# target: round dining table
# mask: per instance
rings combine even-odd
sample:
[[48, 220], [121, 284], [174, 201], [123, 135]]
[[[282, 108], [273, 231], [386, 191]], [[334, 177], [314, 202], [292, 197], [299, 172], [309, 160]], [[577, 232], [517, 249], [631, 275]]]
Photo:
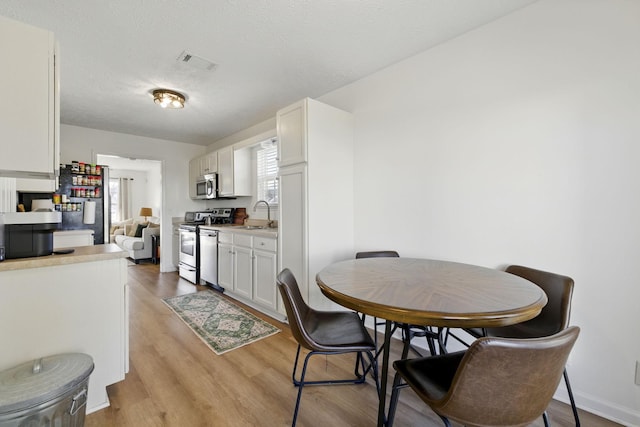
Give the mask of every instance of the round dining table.
[[448, 261], [408, 258], [365, 258], [342, 261], [329, 265], [317, 274], [316, 281], [323, 294], [337, 304], [364, 314], [385, 319], [385, 335], [382, 350], [382, 367], [377, 426], [383, 426], [386, 422], [385, 410], [389, 354], [393, 322], [446, 328], [477, 328], [507, 326], [528, 320], [538, 315], [547, 302], [546, 294], [541, 288], [526, 279], [495, 269]]

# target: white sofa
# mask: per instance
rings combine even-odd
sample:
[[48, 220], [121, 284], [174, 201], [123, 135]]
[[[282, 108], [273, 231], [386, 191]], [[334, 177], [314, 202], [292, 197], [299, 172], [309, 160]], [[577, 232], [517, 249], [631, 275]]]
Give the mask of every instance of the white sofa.
[[[129, 252], [129, 257], [134, 260], [137, 264], [140, 260], [152, 258], [153, 244], [151, 235], [160, 236], [160, 227], [146, 227], [142, 229], [142, 237], [134, 237], [127, 234], [115, 234], [115, 243], [121, 248]], [[130, 225], [137, 227], [136, 223]], [[125, 231], [129, 228], [125, 227]]]

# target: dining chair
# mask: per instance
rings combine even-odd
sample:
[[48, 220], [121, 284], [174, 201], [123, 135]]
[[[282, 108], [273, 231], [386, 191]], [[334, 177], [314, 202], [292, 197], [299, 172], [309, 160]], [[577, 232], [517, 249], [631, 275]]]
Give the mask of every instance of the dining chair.
[[[380, 392], [377, 364], [375, 356], [376, 347], [372, 339], [357, 313], [344, 311], [322, 311], [316, 310], [307, 305], [301, 295], [297, 281], [289, 269], [285, 268], [277, 276], [277, 285], [283, 300], [292, 334], [298, 344], [292, 375], [293, 386], [299, 387], [292, 422], [292, 427], [296, 425], [302, 392], [304, 385], [335, 384], [360, 384], [365, 382], [367, 373], [371, 373], [375, 383], [378, 396]], [[370, 366], [364, 370], [364, 374], [347, 379], [309, 381], [305, 379], [309, 359], [313, 355], [337, 355], [347, 353], [357, 353], [356, 369], [362, 354], [367, 354]], [[311, 351], [305, 357], [299, 381], [296, 377], [301, 347]]]
[[473, 342], [468, 350], [416, 359], [397, 360], [393, 365], [396, 371], [391, 399], [387, 427], [393, 425], [400, 389], [409, 386], [442, 420], [447, 427], [451, 427], [450, 420], [472, 427], [503, 426], [527, 426], [542, 414], [545, 426], [549, 426], [546, 410], [561, 379], [568, 356], [579, 334], [580, 328], [573, 326], [547, 337], [524, 339], [489, 337], [482, 337]]
[[[438, 338], [438, 334], [434, 331], [429, 326], [394, 323], [392, 329], [391, 333], [394, 333], [397, 328], [401, 328], [405, 345], [405, 353], [409, 348], [420, 357], [424, 356], [416, 347], [411, 345], [411, 339], [421, 337], [426, 338], [429, 350], [432, 355], [436, 353], [435, 343]], [[379, 251], [371, 251], [357, 252], [355, 256], [356, 259], [368, 258], [399, 257], [399, 252], [392, 250], [381, 250]], [[380, 354], [380, 350], [378, 347], [378, 326], [384, 326], [386, 322], [379, 322], [376, 317], [373, 318], [374, 332], [374, 342], [377, 348], [376, 357]], [[362, 313], [362, 322], [364, 323], [366, 318], [366, 314]]]
[[[538, 316], [526, 322], [503, 327], [476, 329], [464, 329], [468, 333], [477, 338], [482, 336], [514, 338], [534, 338], [552, 335], [569, 327], [571, 304], [574, 282], [572, 278], [562, 275], [518, 265], [509, 265], [505, 271], [531, 281], [544, 290], [548, 299], [547, 305], [542, 310]], [[576, 427], [581, 427], [578, 413], [567, 372], [565, 367], [563, 375], [575, 422]], [[453, 336], [459, 341], [458, 337]]]

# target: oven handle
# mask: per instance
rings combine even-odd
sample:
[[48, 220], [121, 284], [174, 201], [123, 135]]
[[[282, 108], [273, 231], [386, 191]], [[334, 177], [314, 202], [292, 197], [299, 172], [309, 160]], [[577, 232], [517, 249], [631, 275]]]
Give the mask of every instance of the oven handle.
[[179, 262], [179, 267], [191, 272], [197, 271], [196, 270], [195, 268], [183, 263], [184, 262]]

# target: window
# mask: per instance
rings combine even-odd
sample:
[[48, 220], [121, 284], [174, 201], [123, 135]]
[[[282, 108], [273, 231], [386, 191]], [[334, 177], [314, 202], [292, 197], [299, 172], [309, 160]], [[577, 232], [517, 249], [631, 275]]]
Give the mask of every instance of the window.
[[265, 200], [272, 206], [278, 204], [278, 187], [277, 174], [278, 170], [277, 163], [277, 147], [275, 138], [262, 143], [257, 150], [257, 200]]

